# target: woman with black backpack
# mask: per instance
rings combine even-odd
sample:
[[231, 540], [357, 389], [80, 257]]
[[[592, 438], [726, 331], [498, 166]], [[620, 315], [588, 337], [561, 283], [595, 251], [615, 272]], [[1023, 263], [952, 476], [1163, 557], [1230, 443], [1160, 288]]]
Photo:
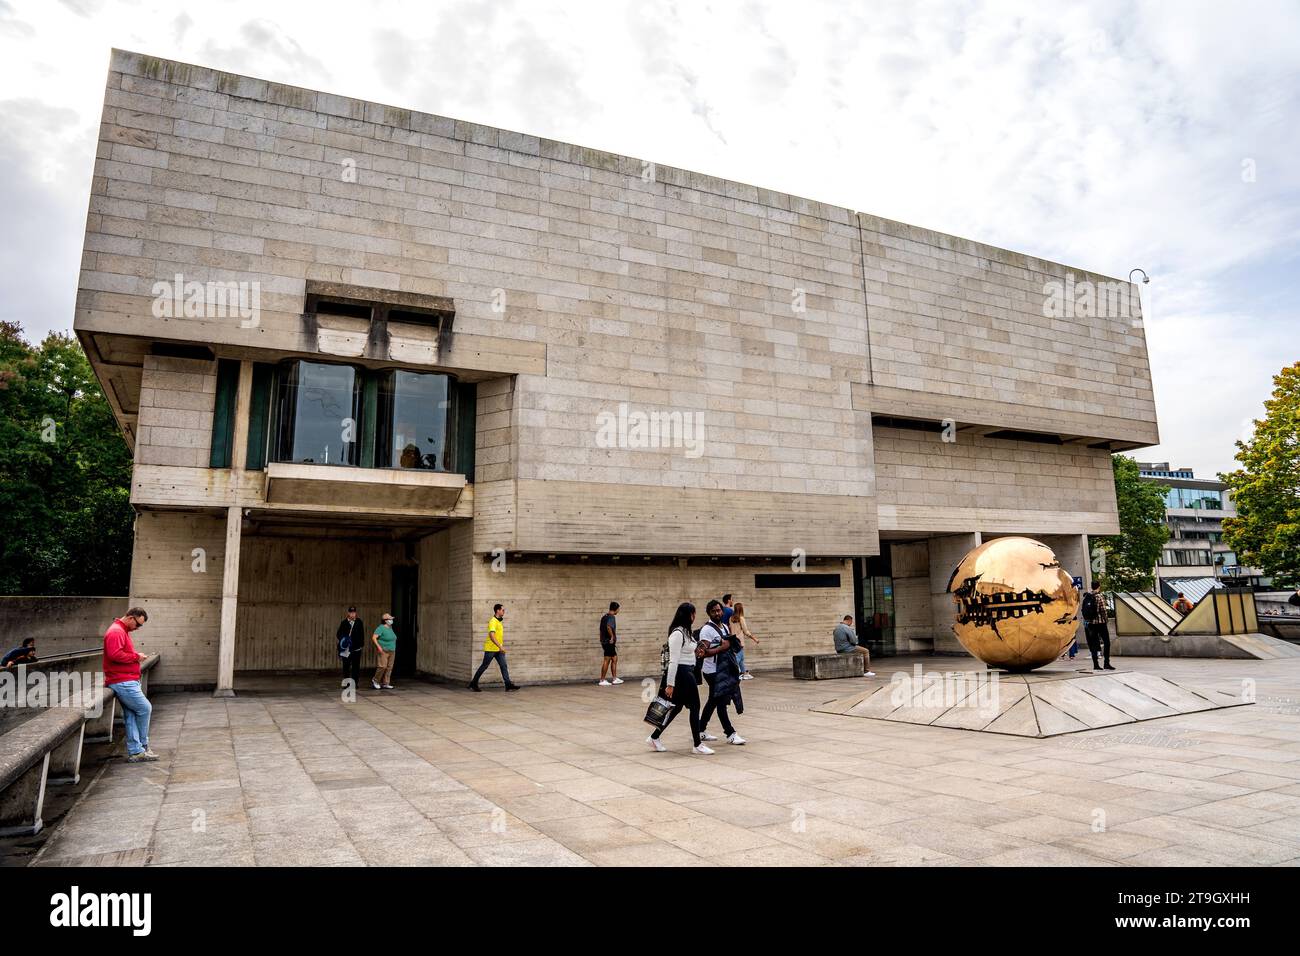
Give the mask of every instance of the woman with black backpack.
[[686, 601], [679, 606], [670, 625], [668, 640], [669, 660], [661, 683], [660, 694], [675, 704], [663, 726], [656, 729], [647, 739], [647, 743], [658, 753], [666, 750], [658, 738], [684, 707], [688, 710], [695, 754], [707, 755], [715, 753], [701, 742], [699, 722], [700, 703], [695, 668], [698, 652], [698, 643], [692, 632], [692, 625], [695, 618], [695, 606]]

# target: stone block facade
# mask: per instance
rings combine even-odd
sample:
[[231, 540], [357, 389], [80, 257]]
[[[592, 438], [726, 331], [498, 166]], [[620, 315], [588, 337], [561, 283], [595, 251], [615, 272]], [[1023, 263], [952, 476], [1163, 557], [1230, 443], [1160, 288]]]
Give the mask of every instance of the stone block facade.
[[[757, 563], [837, 570], [840, 587], [762, 591], [752, 622], [767, 621], [773, 655], [818, 650], [836, 619], [854, 606], [853, 558], [879, 554], [882, 531], [899, 543], [984, 533], [1099, 534], [1117, 530], [1108, 452], [1158, 440], [1140, 315], [1061, 319], [1043, 306], [1051, 284], [1114, 279], [875, 216], [637, 159], [417, 112], [115, 50], [108, 75], [74, 324], [136, 453], [132, 500], [143, 516], [131, 596], [191, 604], [185, 671], [202, 672], [209, 639], [234, 647], [235, 668], [321, 665], [320, 649], [292, 643], [269, 653], [262, 630], [284, 631], [269, 602], [316, 607], [348, 583], [326, 549], [301, 551], [323, 577], [237, 610], [239, 594], [284, 579], [288, 551], [261, 536], [386, 537], [404, 550], [364, 545], [377, 567], [419, 565], [420, 669], [465, 678], [494, 599], [516, 608], [520, 677], [563, 680], [585, 670], [593, 624], [611, 595], [630, 594], [628, 628], [643, 636], [663, 629], [676, 601], [742, 592]], [[266, 471], [244, 461], [254, 365], [290, 359], [443, 372], [476, 387], [474, 471], [456, 506], [423, 517], [384, 508], [295, 507], [268, 500]], [[166, 595], [153, 577], [150, 547], [179, 533], [207, 542], [214, 533], [246, 557], [238, 580]], [[392, 322], [379, 339], [362, 318], [308, 313], [311, 290], [327, 287], [373, 302], [437, 301], [447, 316], [443, 333]], [[234, 460], [228, 469], [208, 468], [219, 358], [241, 362]], [[898, 624], [924, 645], [932, 566], [952, 555], [931, 546]], [[187, 283], [239, 292], [233, 307], [159, 308]], [[651, 666], [659, 643], [647, 635], [628, 647], [633, 667]], [[365, 582], [366, 600], [385, 601], [383, 574]], [[516, 556], [504, 576], [490, 570], [496, 553]], [[956, 442], [936, 438], [938, 424], [955, 428]]]

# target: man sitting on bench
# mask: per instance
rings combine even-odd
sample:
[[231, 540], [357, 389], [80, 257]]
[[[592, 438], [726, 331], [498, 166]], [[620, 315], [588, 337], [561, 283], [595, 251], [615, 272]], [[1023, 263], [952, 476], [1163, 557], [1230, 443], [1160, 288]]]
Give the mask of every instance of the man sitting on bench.
[[864, 677], [868, 678], [876, 676], [870, 668], [870, 657], [868, 649], [859, 645], [856, 633], [853, 627], [853, 615], [845, 615], [842, 621], [834, 630], [834, 644], [836, 652], [841, 654], [856, 653], [864, 655]]

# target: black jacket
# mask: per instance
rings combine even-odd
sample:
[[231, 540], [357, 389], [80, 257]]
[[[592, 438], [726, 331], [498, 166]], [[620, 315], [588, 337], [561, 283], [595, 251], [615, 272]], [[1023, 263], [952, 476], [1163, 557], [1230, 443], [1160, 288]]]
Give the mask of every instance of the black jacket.
[[[711, 695], [719, 704], [732, 704], [737, 714], [744, 714], [744, 708], [740, 685], [740, 668], [734, 651], [730, 648], [715, 656], [717, 665]], [[728, 634], [729, 643], [735, 644]]]
[[355, 622], [351, 622], [345, 617], [339, 626], [336, 636], [336, 642], [340, 643], [348, 634], [349, 626], [352, 626], [350, 650], [357, 651], [364, 649], [366, 638], [365, 626], [359, 614]]

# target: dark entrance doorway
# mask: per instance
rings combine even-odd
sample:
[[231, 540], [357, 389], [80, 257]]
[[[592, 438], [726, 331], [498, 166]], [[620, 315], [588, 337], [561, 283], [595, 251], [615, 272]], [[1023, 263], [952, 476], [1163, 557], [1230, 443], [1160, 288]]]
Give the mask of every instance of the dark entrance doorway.
[[396, 660], [394, 668], [395, 676], [406, 678], [415, 675], [417, 662], [418, 612], [418, 565], [393, 566], [391, 613], [395, 616], [394, 630], [397, 637]]
[[873, 657], [893, 656], [896, 652], [895, 643], [893, 582], [889, 545], [882, 542], [882, 554], [853, 559], [856, 614], [856, 628], [860, 641], [864, 643]]

